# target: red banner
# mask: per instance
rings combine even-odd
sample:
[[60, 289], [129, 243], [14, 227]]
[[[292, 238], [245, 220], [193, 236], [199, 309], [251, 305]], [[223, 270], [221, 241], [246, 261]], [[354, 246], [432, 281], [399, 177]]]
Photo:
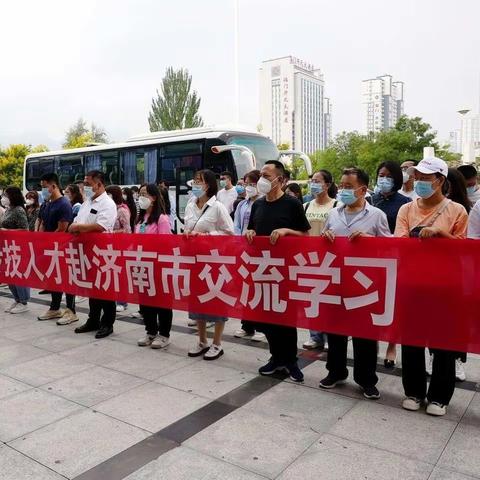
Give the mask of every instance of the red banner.
[[173, 235], [86, 234], [80, 235], [2, 231], [0, 235], [0, 282], [61, 291], [96, 298], [112, 299], [256, 321], [269, 322], [412, 345], [422, 345], [446, 349], [480, 353], [480, 241], [362, 238], [353, 242], [339, 238], [332, 244], [321, 238], [281, 238], [276, 246], [271, 246], [267, 238], [256, 237], [251, 247], [243, 237], [214, 236], [189, 238]]

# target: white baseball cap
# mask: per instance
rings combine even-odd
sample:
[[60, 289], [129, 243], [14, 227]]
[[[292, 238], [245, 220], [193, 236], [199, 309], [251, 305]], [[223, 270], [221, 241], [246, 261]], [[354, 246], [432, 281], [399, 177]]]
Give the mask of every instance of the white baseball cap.
[[409, 175], [413, 175], [415, 171], [425, 174], [430, 174], [439, 173], [447, 178], [448, 174], [448, 167], [447, 163], [443, 160], [437, 157], [427, 157], [422, 160], [415, 166], [408, 168], [407, 172]]

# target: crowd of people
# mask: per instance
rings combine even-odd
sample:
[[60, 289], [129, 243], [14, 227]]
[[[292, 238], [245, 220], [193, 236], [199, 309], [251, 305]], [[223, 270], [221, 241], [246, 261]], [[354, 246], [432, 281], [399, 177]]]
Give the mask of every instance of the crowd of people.
[[[301, 185], [289, 181], [289, 175], [282, 162], [270, 160], [259, 170], [252, 170], [234, 184], [234, 174], [224, 171], [219, 176], [208, 169], [196, 172], [191, 185], [191, 197], [186, 207], [183, 234], [189, 237], [205, 235], [242, 235], [251, 245], [257, 236], [268, 236], [273, 246], [283, 236], [318, 236], [333, 242], [340, 236], [353, 241], [359, 237], [414, 237], [421, 238], [480, 239], [480, 190], [475, 167], [471, 165], [449, 168], [443, 160], [432, 156], [419, 162], [412, 160], [403, 162], [385, 161], [378, 166], [372, 191], [368, 173], [358, 168], [347, 168], [336, 180], [328, 170], [315, 171], [308, 183], [308, 192], [303, 196]], [[57, 175], [53, 172], [41, 176], [41, 192], [30, 191], [24, 196], [18, 187], [9, 187], [2, 193], [0, 210], [0, 229], [79, 233], [97, 232], [169, 235], [175, 232], [175, 206], [166, 181], [134, 187], [105, 186], [104, 173], [95, 170], [87, 173], [84, 180], [67, 186], [63, 192]], [[426, 403], [426, 413], [438, 416], [444, 415], [455, 390], [455, 382], [465, 380], [466, 353], [431, 349], [426, 362], [425, 349], [417, 346], [401, 345], [402, 379], [405, 395], [402, 405], [406, 410], [418, 410]], [[262, 376], [284, 371], [296, 382], [303, 382], [303, 374], [297, 363], [297, 331], [296, 327], [243, 320], [234, 336], [255, 341], [267, 340], [271, 355], [270, 360], [258, 370]], [[328, 375], [318, 383], [321, 389], [331, 389], [348, 378], [347, 359], [348, 336], [310, 330], [309, 339], [302, 345], [306, 349], [326, 350]], [[197, 327], [198, 339], [187, 355], [213, 361], [224, 355], [222, 340], [226, 317], [189, 312], [189, 325]], [[367, 399], [379, 399], [377, 369], [378, 341], [353, 337], [353, 378]], [[161, 349], [169, 345], [173, 314], [171, 309], [141, 305], [135, 315], [144, 319], [145, 335], [137, 341], [139, 346]], [[84, 324], [77, 327], [75, 333], [95, 332], [96, 339], [112, 335], [117, 312], [123, 312], [127, 307], [126, 302], [90, 298], [88, 318]], [[65, 294], [66, 309], [61, 310], [62, 292], [45, 292], [51, 295], [50, 309], [38, 317], [39, 321], [56, 320], [58, 326], [78, 322], [73, 294]], [[14, 301], [5, 311], [15, 315], [28, 311], [29, 287], [9, 285]], [[397, 346], [389, 343], [385, 353], [384, 368], [396, 368]], [[213, 340], [209, 345], [207, 334], [208, 327], [214, 327]]]

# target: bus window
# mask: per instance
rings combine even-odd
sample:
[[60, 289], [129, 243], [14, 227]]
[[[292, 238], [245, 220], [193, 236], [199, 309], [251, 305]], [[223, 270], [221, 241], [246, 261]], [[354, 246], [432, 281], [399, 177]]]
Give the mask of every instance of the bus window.
[[35, 159], [35, 158], [27, 160], [26, 165], [26, 174], [25, 185], [27, 190], [41, 190], [40, 179], [43, 174], [55, 172], [55, 163], [53, 157], [46, 157], [48, 158]]
[[123, 185], [140, 185], [144, 183], [156, 183], [157, 179], [158, 162], [157, 155], [157, 149], [145, 149], [141, 149], [126, 151], [120, 153], [120, 167], [122, 175], [121, 181]]
[[199, 142], [191, 142], [169, 145], [167, 145], [161, 149], [161, 167], [159, 179], [165, 180], [173, 184], [176, 180], [176, 170], [179, 168], [187, 168], [195, 170], [198, 170], [202, 168], [202, 159], [203, 145]]
[[76, 181], [84, 179], [84, 169], [82, 156], [78, 155], [73, 155], [63, 156], [57, 156], [57, 172], [61, 188], [66, 188], [70, 184]]
[[100, 152], [101, 170], [105, 176], [106, 185], [118, 185], [119, 183], [118, 153], [117, 151], [116, 151], [110, 151], [106, 152]]

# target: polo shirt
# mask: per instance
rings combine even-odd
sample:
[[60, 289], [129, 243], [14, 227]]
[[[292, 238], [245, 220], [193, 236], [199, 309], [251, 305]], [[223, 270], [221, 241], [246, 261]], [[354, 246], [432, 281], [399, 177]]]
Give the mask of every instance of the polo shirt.
[[103, 227], [106, 232], [113, 232], [113, 228], [117, 217], [117, 209], [116, 205], [106, 192], [105, 192], [94, 199], [86, 199], [80, 208], [74, 223], [83, 224], [97, 224]]
[[42, 204], [39, 215], [45, 232], [54, 232], [57, 230], [59, 222], [66, 222], [71, 223], [73, 218], [71, 202], [66, 197], [62, 196], [55, 200], [50, 200]]

